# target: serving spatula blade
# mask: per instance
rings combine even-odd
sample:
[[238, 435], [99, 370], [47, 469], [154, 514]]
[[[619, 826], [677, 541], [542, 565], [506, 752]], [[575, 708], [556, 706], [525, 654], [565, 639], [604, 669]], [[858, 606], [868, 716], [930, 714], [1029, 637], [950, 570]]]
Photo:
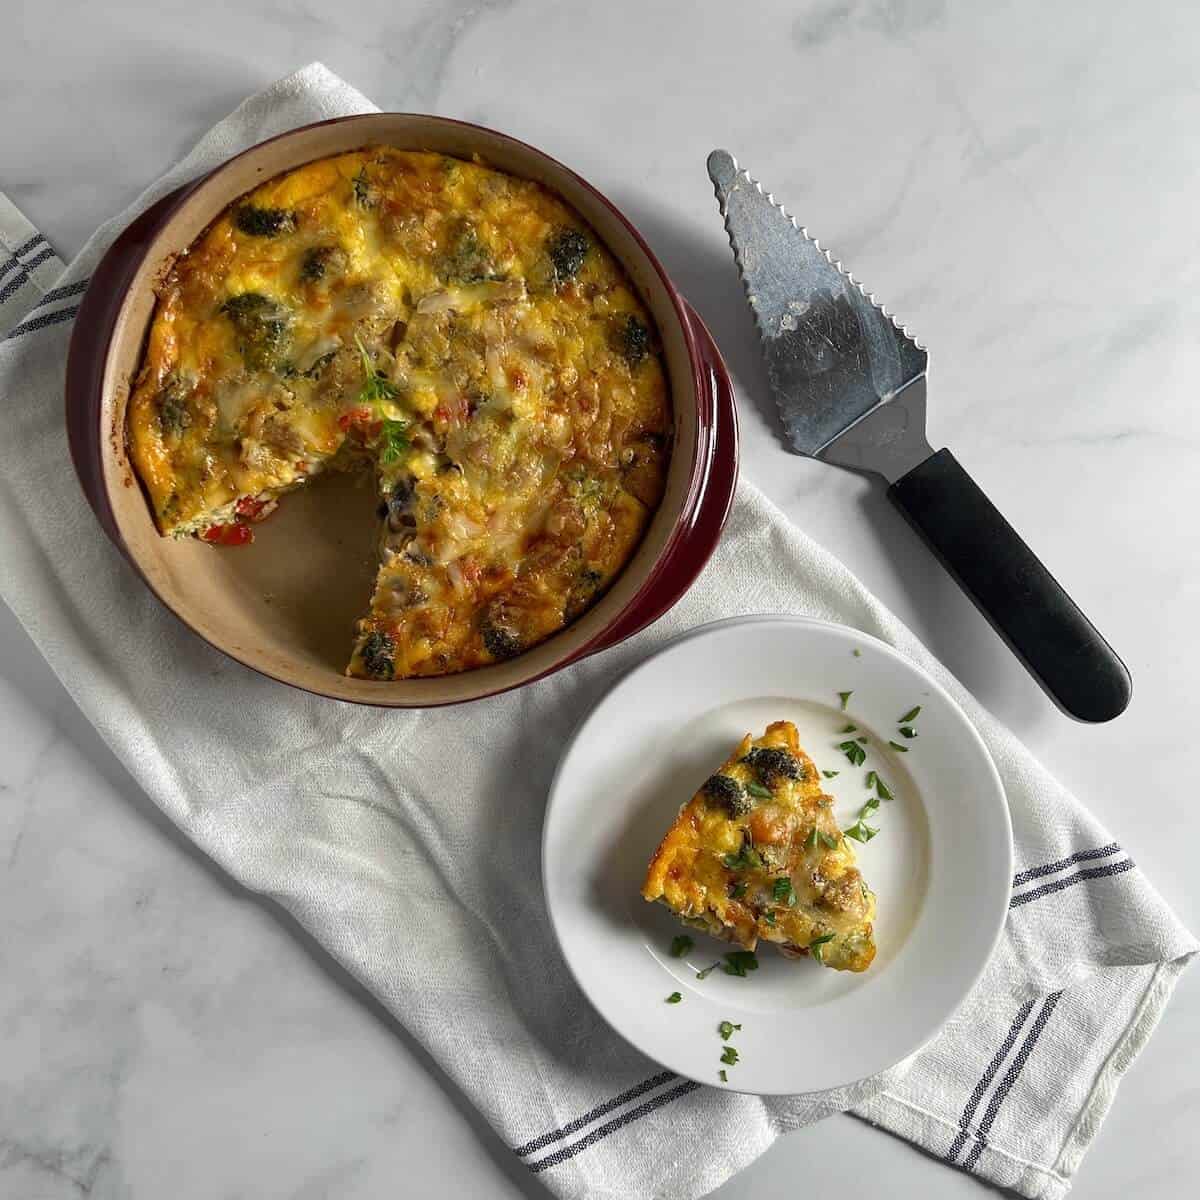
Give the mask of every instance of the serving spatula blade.
[[1131, 696], [1131, 677], [1118, 656], [948, 450], [932, 451], [925, 437], [927, 352], [726, 150], [714, 150], [707, 163], [750, 308], [758, 326], [770, 383], [789, 443], [799, 453], [883, 475], [891, 485], [888, 495], [1052, 699], [1068, 714], [1087, 721], [1106, 721], [1122, 713]]
[[[760, 333], [769, 378], [788, 441], [800, 454], [838, 458], [833, 444], [850, 426], [924, 377], [928, 364], [928, 353], [776, 200], [725, 150], [715, 150], [707, 162], [748, 301]], [[872, 461], [868, 443], [866, 461], [861, 446], [854, 465], [895, 477], [886, 460]], [[909, 467], [931, 452], [927, 448]], [[923, 411], [920, 433], [923, 445]]]

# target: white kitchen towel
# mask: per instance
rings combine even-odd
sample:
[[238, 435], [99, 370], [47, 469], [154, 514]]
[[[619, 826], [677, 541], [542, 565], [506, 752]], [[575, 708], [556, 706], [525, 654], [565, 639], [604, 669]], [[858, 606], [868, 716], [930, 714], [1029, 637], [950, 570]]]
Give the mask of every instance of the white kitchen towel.
[[[58, 280], [46, 241], [10, 206], [0, 207], [0, 390], [5, 436], [0, 441], [0, 525], [3, 595], [83, 710], [154, 801], [237, 881], [281, 903], [426, 1046], [532, 1172], [560, 1197], [687, 1198], [703, 1195], [766, 1149], [779, 1134], [846, 1108], [964, 1169], [1037, 1198], [1063, 1195], [1113, 1096], [1116, 1083], [1151, 1032], [1195, 943], [1119, 845], [840, 563], [801, 534], [749, 484], [743, 484], [721, 546], [690, 594], [661, 622], [624, 644], [528, 688], [466, 706], [425, 712], [384, 712], [322, 700], [271, 682], [211, 650], [162, 609], [104, 536], [72, 481], [61, 408], [67, 336], [89, 274], [115, 233], [149, 203], [248, 145], [299, 124], [374, 107], [326, 69], [315, 64], [273, 85], [222, 122], [126, 213], [102, 228]], [[662, 1071], [612, 1034], [573, 984], [556, 947], [543, 904], [538, 857], [543, 808], [554, 765], [576, 723], [619, 674], [670, 638], [705, 620], [752, 612], [789, 612], [847, 623], [892, 643], [946, 686], [979, 728], [1003, 777], [1012, 811], [1018, 866], [1006, 933], [985, 977], [945, 1031], [914, 1060], [849, 1092], [763, 1101], [701, 1086]]]

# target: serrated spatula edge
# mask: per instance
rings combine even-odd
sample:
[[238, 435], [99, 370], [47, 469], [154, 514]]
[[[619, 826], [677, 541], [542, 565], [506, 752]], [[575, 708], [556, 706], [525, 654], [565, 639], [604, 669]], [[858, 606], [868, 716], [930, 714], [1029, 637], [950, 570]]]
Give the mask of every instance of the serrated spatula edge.
[[818, 239], [810, 234], [775, 196], [738, 164], [736, 157], [724, 149], [715, 149], [708, 156], [707, 169], [715, 190], [728, 240], [734, 255], [737, 270], [761, 336], [769, 336], [769, 331], [764, 330], [759, 319], [758, 310], [747, 283], [747, 276], [742, 255], [729, 220], [727, 196], [739, 177], [749, 184], [789, 221], [793, 228], [817, 248], [831, 266], [842, 276], [882, 315], [887, 318], [899, 333], [927, 354], [928, 348], [858, 280]]

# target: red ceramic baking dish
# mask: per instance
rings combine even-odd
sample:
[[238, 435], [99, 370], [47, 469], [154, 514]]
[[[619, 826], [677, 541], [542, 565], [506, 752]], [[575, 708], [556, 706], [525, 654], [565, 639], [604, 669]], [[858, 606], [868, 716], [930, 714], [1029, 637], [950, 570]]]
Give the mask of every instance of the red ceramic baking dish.
[[[729, 377], [712, 339], [632, 224], [602, 195], [568, 168], [522, 142], [479, 126], [426, 115], [384, 113], [343, 118], [299, 128], [251, 148], [147, 210], [117, 239], [94, 273], [75, 324], [66, 370], [66, 413], [72, 458], [86, 496], [104, 530], [163, 603], [199, 636], [238, 661], [277, 680], [329, 698], [390, 707], [421, 707], [471, 700], [523, 685], [624, 640], [662, 615], [687, 591], [717, 543], [733, 498], [737, 471], [737, 425]], [[657, 324], [669, 375], [675, 426], [674, 447], [664, 499], [636, 553], [607, 593], [577, 621], [515, 659], [462, 674], [387, 682], [349, 678], [343, 674], [354, 621], [364, 610], [375, 566], [376, 497], [366, 477], [331, 474], [289, 495], [250, 546], [225, 549], [160, 537], [126, 452], [125, 409], [155, 305], [155, 287], [171, 263], [232, 201], [261, 182], [309, 161], [371, 145], [427, 150], [469, 159], [476, 155], [493, 167], [549, 186], [583, 216], [623, 265]]]

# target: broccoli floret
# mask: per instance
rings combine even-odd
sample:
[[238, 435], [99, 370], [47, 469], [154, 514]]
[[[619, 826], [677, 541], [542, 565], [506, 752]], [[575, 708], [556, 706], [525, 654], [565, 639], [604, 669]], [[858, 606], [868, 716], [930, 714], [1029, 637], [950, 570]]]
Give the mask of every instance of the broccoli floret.
[[338, 246], [316, 246], [308, 249], [302, 257], [299, 276], [302, 282], [313, 282], [321, 280], [331, 273], [340, 273], [345, 264], [345, 253]]
[[519, 637], [511, 630], [488, 624], [483, 629], [483, 639], [485, 647], [492, 657], [499, 660], [511, 658], [520, 653], [522, 648]]
[[462, 283], [472, 283], [496, 278], [494, 261], [486, 246], [481, 245], [476, 229], [467, 222], [461, 222], [449, 243], [449, 248], [441, 260], [438, 273], [444, 280]]
[[564, 609], [564, 615], [567, 621], [573, 621], [591, 606], [595, 599], [603, 579], [602, 573], [590, 567], [585, 567], [576, 578], [568, 594]]
[[617, 350], [626, 360], [631, 367], [637, 367], [646, 357], [650, 350], [651, 337], [649, 328], [635, 315], [629, 314], [619, 320], [614, 336], [614, 343]]
[[374, 188], [366, 174], [364, 166], [352, 181], [354, 200], [361, 208], [371, 208], [377, 203], [377, 196]]
[[503, 627], [487, 623], [482, 628], [482, 635], [485, 648], [492, 657], [497, 660], [509, 659], [519, 654], [522, 649], [520, 640], [516, 633]]
[[701, 789], [707, 798], [725, 807], [732, 817], [743, 816], [752, 810], [754, 802], [748, 795], [739, 782], [730, 776], [718, 773], [710, 776]]
[[394, 678], [395, 672], [394, 656], [395, 652], [395, 642], [389, 634], [373, 630], [362, 644], [361, 655], [364, 667], [370, 676], [377, 679], [389, 680]]
[[797, 780], [803, 778], [804, 773], [801, 763], [788, 752], [780, 748], [760, 747], [751, 750], [744, 759], [758, 775], [763, 784], [770, 786], [780, 779]]
[[178, 376], [172, 374], [167, 377], [157, 397], [159, 425], [163, 434], [172, 437], [179, 437], [192, 423], [192, 416], [187, 404], [188, 388]]
[[278, 365], [289, 343], [289, 324], [286, 310], [275, 301], [259, 293], [249, 292], [231, 298], [223, 304], [220, 311], [230, 319], [236, 334], [239, 349], [247, 365], [253, 368], [269, 369]]
[[263, 208], [247, 204], [239, 207], [235, 212], [234, 221], [239, 231], [250, 236], [261, 237], [274, 237], [282, 233], [290, 233], [296, 228], [296, 218], [294, 213], [285, 209]]
[[548, 247], [548, 253], [554, 268], [557, 282], [563, 282], [575, 277], [581, 268], [590, 247], [589, 239], [579, 231], [567, 228], [560, 231], [551, 238]]

